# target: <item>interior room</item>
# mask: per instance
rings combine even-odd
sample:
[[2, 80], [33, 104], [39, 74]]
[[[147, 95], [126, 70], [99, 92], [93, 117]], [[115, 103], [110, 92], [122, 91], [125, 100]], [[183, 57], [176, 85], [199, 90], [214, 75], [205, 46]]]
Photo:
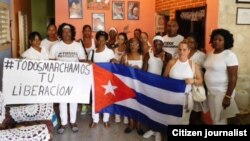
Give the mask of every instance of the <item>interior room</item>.
[[[250, 39], [250, 0], [38, 0], [0, 0], [0, 125], [0, 139], [11, 140], [27, 139], [31, 141], [37, 139], [44, 141], [108, 141], [112, 140], [123, 141], [168, 141], [176, 139], [170, 133], [171, 125], [188, 125], [186, 129], [203, 129], [208, 125], [250, 125], [250, 67], [248, 58]], [[204, 89], [204, 100], [194, 101], [193, 88], [196, 84]], [[171, 74], [177, 64], [183, 64], [182, 59], [187, 63], [188, 68], [180, 67], [176, 75], [181, 75], [181, 79]], [[198, 51], [203, 55], [202, 62], [196, 62], [192, 57]], [[49, 46], [43, 48], [43, 43], [45, 39], [52, 42]], [[230, 52], [224, 56], [218, 57], [221, 52]], [[182, 78], [186, 73], [193, 78], [188, 77]], [[192, 52], [191, 43], [195, 44]], [[160, 59], [160, 66], [155, 62]], [[197, 112], [194, 107], [200, 107]], [[135, 34], [139, 31], [139, 37]], [[221, 60], [214, 60], [221, 57]]]

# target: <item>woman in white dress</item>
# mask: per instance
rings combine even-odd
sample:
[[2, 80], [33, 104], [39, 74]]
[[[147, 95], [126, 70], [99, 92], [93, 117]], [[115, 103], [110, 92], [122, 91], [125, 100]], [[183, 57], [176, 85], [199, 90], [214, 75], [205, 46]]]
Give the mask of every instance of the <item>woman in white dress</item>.
[[230, 50], [233, 46], [234, 41], [233, 36], [228, 30], [222, 29], [215, 29], [212, 33], [210, 41], [214, 50], [208, 55], [206, 60], [204, 64], [205, 70], [206, 68], [205, 75], [205, 82], [208, 89], [208, 102], [212, 120], [214, 124], [227, 124], [227, 118], [235, 117], [237, 113], [239, 113], [236, 103], [234, 99], [235, 95], [235, 89], [237, 80], [238, 66], [238, 61], [236, 55]]
[[[114, 48], [113, 49], [115, 54], [115, 58], [119, 64], [121, 61], [122, 56], [126, 53], [127, 48], [126, 44], [128, 40], [127, 35], [126, 33], [122, 32], [118, 34], [117, 39], [117, 45], [115, 46], [119, 46]], [[117, 123], [121, 122], [121, 118], [120, 115], [116, 114], [115, 115], [115, 122]], [[124, 117], [123, 123], [126, 124], [128, 124], [128, 118], [126, 117]]]
[[[188, 40], [188, 45], [190, 49], [190, 52], [188, 58], [196, 63], [200, 66], [200, 69], [202, 73], [202, 77], [204, 78], [203, 76], [203, 72], [204, 68], [203, 67], [206, 57], [205, 53], [199, 50], [198, 51], [198, 47], [197, 36], [194, 34], [189, 34], [186, 38], [187, 42]], [[191, 113], [190, 120], [190, 124], [201, 124], [203, 123], [202, 118], [202, 112], [206, 113], [208, 110], [208, 106], [207, 101], [201, 102], [195, 102], [194, 100], [194, 107]]]
[[[199, 86], [203, 84], [203, 81], [201, 71], [199, 65], [195, 63], [195, 79], [192, 69], [192, 61], [188, 59], [188, 56], [190, 52], [190, 49], [186, 40], [184, 40], [179, 44], [177, 52], [178, 53], [178, 57], [177, 59], [173, 59], [168, 63], [163, 75], [163, 76], [168, 77], [175, 79], [181, 80], [185, 80], [185, 81], [187, 85], [191, 85], [193, 84], [197, 86]], [[189, 124], [190, 115], [193, 108], [193, 101], [191, 93], [190, 92], [186, 94], [186, 97], [185, 102], [183, 108], [182, 120], [181, 120], [180, 124], [187, 125]]]
[[113, 49], [115, 54], [115, 59], [119, 62], [120, 62], [122, 57], [126, 52], [127, 48], [126, 44], [128, 40], [127, 35], [126, 33], [122, 32], [118, 34], [117, 39], [117, 45], [115, 46], [119, 46]]
[[[128, 42], [127, 52], [128, 53], [123, 56], [122, 55], [121, 64], [122, 64], [133, 67], [137, 69], [142, 69], [143, 61], [143, 57], [142, 52], [143, 54], [142, 46], [139, 40], [140, 39], [134, 38], [130, 38]], [[141, 128], [140, 122], [137, 121], [133, 119], [129, 119], [129, 124], [126, 128], [124, 132], [126, 133], [130, 133], [135, 127], [137, 131], [137, 132], [139, 135], [143, 135], [144, 133], [144, 132]]]
[[[91, 51], [95, 49], [96, 48], [96, 44], [94, 39], [92, 35], [92, 27], [89, 25], [87, 24], [82, 27], [82, 38], [81, 38], [76, 41], [80, 42], [83, 48], [84, 52], [88, 59], [88, 57]], [[91, 111], [91, 106], [88, 104], [79, 104], [79, 109], [77, 110], [81, 111], [81, 115], [85, 115]]]
[[[106, 41], [108, 40], [108, 34], [104, 31], [99, 31], [96, 33], [96, 37], [95, 37], [97, 41], [97, 48], [91, 51], [88, 57], [88, 61], [89, 60], [95, 63], [101, 63], [116, 62], [115, 57], [113, 50], [109, 49], [106, 45]], [[92, 117], [93, 121], [92, 122], [89, 126], [91, 128], [95, 128], [98, 123], [99, 123], [99, 119], [100, 115], [99, 113], [92, 113]], [[110, 126], [109, 120], [110, 114], [104, 112], [103, 115], [103, 119], [104, 127], [107, 128]]]
[[26, 51], [22, 53], [21, 57], [26, 59], [39, 60], [48, 60], [49, 58], [49, 53], [47, 49], [45, 48], [41, 48], [41, 39], [42, 41], [41, 35], [37, 32], [31, 32], [29, 35], [29, 40], [30, 48], [26, 50]]
[[51, 48], [54, 44], [55, 44], [59, 42], [57, 35], [57, 28], [55, 24], [49, 24], [47, 27], [47, 37], [42, 40], [41, 45], [42, 48], [46, 48], [49, 52]]
[[[153, 45], [155, 45], [151, 48], [149, 50], [145, 56], [143, 62], [143, 70], [154, 74], [161, 75], [162, 75], [163, 71], [163, 70], [166, 65], [172, 58], [171, 54], [168, 53], [163, 50], [164, 41], [162, 36], [161, 36], [158, 35], [153, 38]], [[156, 132], [152, 130], [148, 130], [143, 136], [144, 138], [148, 138], [152, 136], [153, 135], [155, 135], [155, 141], [161, 141], [162, 139], [161, 134], [160, 132]]]
[[94, 38], [92, 36], [92, 27], [89, 25], [84, 25], [82, 29], [82, 38], [78, 40], [81, 43], [85, 53], [87, 56], [88, 58], [89, 53], [96, 48], [96, 44]]
[[139, 69], [141, 69], [143, 64], [142, 48], [141, 44], [139, 40], [135, 38], [130, 38], [132, 39], [129, 39], [128, 43], [127, 52], [126, 54], [122, 56], [121, 63], [122, 64], [133, 67]]
[[109, 34], [108, 32], [109, 36], [109, 38], [107, 42], [106, 43], [107, 47], [111, 49], [115, 49], [117, 46], [116, 47], [117, 42], [117, 40], [116, 42], [118, 32], [116, 28], [115, 27], [111, 27], [109, 30]]
[[[85, 55], [82, 47], [81, 44], [75, 41], [75, 37], [76, 33], [75, 28], [73, 25], [66, 23], [62, 23], [59, 27], [58, 31], [58, 35], [61, 40], [61, 41], [54, 45], [52, 47], [50, 51], [49, 57], [51, 60], [55, 60], [71, 62], [82, 62], [87, 60], [86, 55]], [[58, 135], [64, 133], [68, 123], [68, 112], [67, 103], [60, 103], [59, 106], [61, 122], [61, 124], [57, 131]], [[76, 123], [77, 113], [77, 103], [69, 103], [70, 112], [70, 123], [72, 132], [78, 132], [78, 127]]]

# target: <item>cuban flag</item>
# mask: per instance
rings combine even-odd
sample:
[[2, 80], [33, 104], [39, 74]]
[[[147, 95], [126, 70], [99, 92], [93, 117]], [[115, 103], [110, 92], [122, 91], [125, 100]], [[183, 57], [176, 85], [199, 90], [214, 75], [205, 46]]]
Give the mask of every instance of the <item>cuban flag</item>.
[[167, 125], [173, 125], [180, 124], [181, 120], [182, 114], [185, 98], [186, 85], [184, 81], [167, 78], [130, 67], [125, 66], [123, 65], [106, 63], [93, 64], [94, 78], [93, 101], [93, 105], [96, 112], [102, 113], [104, 112], [114, 114], [120, 114], [120, 115], [135, 119], [139, 121], [153, 130], [163, 132], [167, 132]]

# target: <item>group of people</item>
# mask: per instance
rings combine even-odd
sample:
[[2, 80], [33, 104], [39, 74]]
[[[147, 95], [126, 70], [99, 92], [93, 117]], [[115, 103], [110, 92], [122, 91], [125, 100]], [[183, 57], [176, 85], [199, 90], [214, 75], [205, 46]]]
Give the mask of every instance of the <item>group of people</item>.
[[[76, 31], [73, 25], [66, 23], [62, 23], [58, 28], [52, 24], [47, 27], [47, 38], [41, 40], [41, 35], [37, 32], [30, 33], [29, 38], [30, 48], [21, 55], [23, 58], [41, 60], [47, 59], [54, 60], [78, 62], [90, 62], [97, 63], [104, 62], [117, 63], [136, 68], [165, 77], [184, 80], [187, 85], [195, 85], [199, 86], [205, 84], [207, 88], [207, 101], [203, 102], [194, 102], [192, 98], [191, 92], [187, 92], [183, 109], [182, 119], [179, 123], [184, 125], [195, 124], [201, 120], [201, 116], [202, 112], [210, 111], [213, 124], [227, 124], [227, 118], [234, 116], [239, 112], [234, 100], [237, 77], [238, 63], [236, 55], [230, 50], [233, 46], [234, 41], [233, 36], [228, 30], [222, 29], [214, 29], [211, 35], [210, 42], [214, 50], [210, 53], [206, 54], [198, 49], [198, 41], [195, 34], [191, 34], [184, 38], [184, 37], [178, 34], [178, 23], [174, 20], [167, 22], [167, 35], [163, 36], [157, 35], [154, 36], [151, 44], [148, 38], [148, 34], [138, 29], [134, 29], [134, 36], [128, 40], [127, 33], [123, 32], [118, 33], [117, 29], [113, 27], [109, 29], [108, 33], [104, 31], [98, 31], [93, 39], [91, 25], [84, 25], [82, 29], [82, 38], [75, 40]], [[161, 141], [161, 133], [156, 131], [150, 130], [144, 132], [141, 127], [141, 123], [127, 117], [123, 117], [123, 122], [128, 125], [124, 132], [129, 133], [135, 128], [138, 134], [143, 135], [144, 138], [148, 138], [155, 134], [155, 141]], [[67, 103], [59, 103], [61, 123], [57, 131], [58, 134], [63, 134], [68, 123]], [[70, 103], [69, 112], [71, 128], [73, 132], [78, 132], [78, 128], [76, 123], [78, 103]], [[98, 125], [100, 113], [92, 113], [92, 123], [89, 124], [90, 128], [94, 128]], [[110, 125], [109, 119], [110, 113], [103, 113], [103, 119], [104, 127], [108, 128]], [[121, 115], [115, 115], [115, 122], [121, 122]], [[223, 119], [221, 114], [225, 109], [229, 110], [228, 115], [223, 115]]]

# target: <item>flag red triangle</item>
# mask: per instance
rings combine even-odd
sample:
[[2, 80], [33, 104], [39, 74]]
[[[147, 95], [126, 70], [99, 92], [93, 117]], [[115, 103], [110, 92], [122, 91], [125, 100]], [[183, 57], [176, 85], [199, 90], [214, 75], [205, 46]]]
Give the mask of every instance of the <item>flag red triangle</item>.
[[94, 94], [95, 94], [94, 98], [95, 108], [95, 112], [98, 112], [104, 108], [116, 102], [121, 101], [126, 99], [135, 97], [135, 92], [125, 84], [116, 76], [111, 72], [100, 67], [94, 64], [93, 63], [94, 89]]

